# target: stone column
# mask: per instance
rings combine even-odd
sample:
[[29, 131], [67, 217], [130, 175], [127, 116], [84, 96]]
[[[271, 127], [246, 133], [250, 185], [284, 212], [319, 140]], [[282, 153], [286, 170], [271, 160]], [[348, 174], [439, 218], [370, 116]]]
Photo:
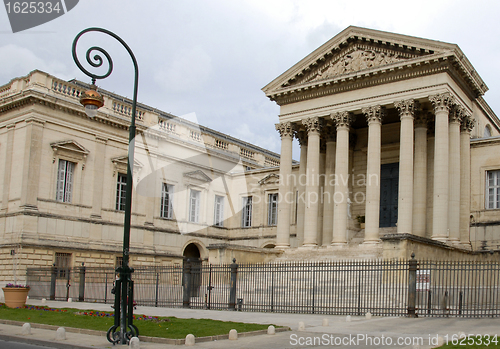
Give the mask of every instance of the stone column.
[[103, 189], [103, 183], [105, 164], [106, 149], [107, 139], [96, 136], [95, 141], [94, 171], [93, 184], [92, 210], [91, 217], [94, 218], [101, 218], [102, 201]]
[[14, 141], [15, 123], [6, 125], [7, 132], [6, 155], [4, 165], [4, 170], [2, 203], [1, 210], [4, 211], [8, 211], [8, 207], [10, 195], [9, 196], [10, 190], [11, 181], [12, 165], [12, 156], [14, 148]]
[[301, 121], [306, 126], [308, 137], [307, 169], [306, 178], [305, 213], [304, 220], [304, 238], [303, 247], [317, 247], [318, 216], [319, 212], [319, 179], [320, 157], [320, 134], [322, 126], [322, 120], [317, 117], [311, 117]]
[[470, 227], [470, 147], [470, 133], [474, 127], [475, 121], [473, 117], [469, 115], [464, 115], [461, 122], [460, 145], [460, 192], [460, 224], [459, 228], [460, 234], [460, 244], [464, 247], [471, 248], [469, 231]]
[[299, 174], [298, 179], [296, 182], [298, 187], [297, 208], [297, 227], [296, 231], [297, 237], [297, 245], [300, 246], [303, 244], [304, 236], [304, 226], [305, 204], [306, 181], [307, 159], [307, 134], [303, 131], [296, 131], [295, 135], [299, 142], [300, 146], [300, 157]]
[[334, 113], [331, 117], [335, 121], [337, 130], [336, 136], [337, 140], [336, 147], [335, 170], [335, 183], [334, 206], [334, 223], [332, 245], [344, 245], [347, 241], [347, 219], [349, 191], [348, 187], [349, 179], [349, 128], [354, 119], [353, 114], [345, 111]]
[[448, 179], [449, 191], [448, 222], [449, 232], [449, 240], [453, 243], [458, 243], [460, 240], [459, 224], [460, 226], [460, 165], [460, 125], [463, 114], [463, 108], [459, 106], [455, 106], [451, 111], [449, 115], [449, 181]]
[[326, 136], [326, 149], [325, 172], [324, 198], [323, 222], [323, 245], [329, 245], [333, 238], [333, 231], [334, 193], [334, 183], [333, 179], [335, 174], [335, 163], [336, 141], [335, 135], [333, 127], [329, 127]]
[[366, 187], [365, 218], [365, 234], [364, 243], [379, 243], [380, 193], [380, 180], [381, 158], [381, 127], [382, 119], [385, 114], [385, 108], [380, 106], [373, 106], [373, 107], [361, 109], [367, 120], [368, 126], [368, 139], [367, 162]]
[[304, 238], [303, 247], [317, 247], [318, 216], [319, 212], [319, 178], [320, 156], [320, 134], [322, 126], [322, 120], [317, 117], [311, 117], [301, 121], [306, 127], [308, 138], [307, 163], [306, 178], [305, 210], [304, 223]]
[[414, 134], [414, 118], [415, 112], [419, 107], [419, 102], [412, 99], [400, 101], [394, 103], [399, 113], [401, 121], [400, 138], [399, 176], [398, 192], [398, 214], [397, 233], [412, 233], [413, 223], [413, 166]]
[[448, 200], [449, 160], [449, 111], [453, 103], [453, 99], [450, 93], [443, 93], [438, 95], [428, 96], [434, 107], [435, 113], [435, 139], [434, 156], [433, 215], [433, 221], [432, 238], [436, 240], [444, 242], [448, 240], [449, 233], [448, 228]]
[[284, 122], [276, 125], [276, 130], [280, 133], [281, 139], [280, 175], [279, 182], [279, 196], [278, 207], [276, 248], [281, 249], [290, 248], [290, 206], [293, 195], [291, 195], [290, 186], [290, 179], [292, 171], [292, 150], [293, 132], [291, 122]]
[[[317, 240], [318, 247], [324, 244], [323, 237], [323, 230], [324, 218], [323, 214], [324, 210], [324, 201], [325, 179], [325, 174], [326, 152], [326, 142], [321, 134], [320, 147], [320, 154], [319, 177], [319, 196], [318, 217]], [[331, 240], [327, 242], [329, 244]]]
[[415, 149], [414, 160], [413, 207], [413, 234], [423, 237], [425, 237], [426, 233], [427, 200], [427, 130], [427, 111], [417, 113], [414, 120], [415, 126]]
[[29, 118], [25, 120], [26, 124], [26, 133], [23, 164], [21, 196], [20, 208], [37, 210], [38, 197], [39, 193], [40, 174], [41, 166], [43, 132], [45, 121], [35, 118]]

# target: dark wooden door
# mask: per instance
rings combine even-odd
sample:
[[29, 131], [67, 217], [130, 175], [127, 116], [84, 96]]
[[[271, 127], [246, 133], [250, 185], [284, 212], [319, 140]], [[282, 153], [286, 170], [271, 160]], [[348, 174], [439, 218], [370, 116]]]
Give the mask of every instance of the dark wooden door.
[[381, 185], [380, 208], [380, 227], [392, 227], [396, 226], [398, 213], [398, 192], [399, 170], [399, 163], [393, 163], [389, 164], [383, 164], [381, 167]]

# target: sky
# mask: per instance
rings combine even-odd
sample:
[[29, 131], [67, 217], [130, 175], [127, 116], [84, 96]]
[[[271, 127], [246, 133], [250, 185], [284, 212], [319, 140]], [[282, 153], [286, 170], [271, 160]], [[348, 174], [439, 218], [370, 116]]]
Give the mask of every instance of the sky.
[[[80, 0], [76, 7], [62, 16], [39, 26], [13, 34], [5, 10], [0, 10], [0, 85], [8, 83], [12, 78], [26, 75], [35, 68], [66, 80], [75, 78], [89, 83], [89, 78], [78, 69], [71, 56], [71, 47], [74, 37], [86, 27], [103, 27], [120, 36], [134, 52], [139, 66], [139, 84], [138, 101], [174, 115], [194, 117], [203, 125], [278, 153], [280, 152], [280, 138], [274, 127], [278, 121], [279, 107], [265, 96], [261, 89], [304, 57], [350, 25], [458, 44], [489, 88], [484, 97], [495, 112], [500, 116], [500, 28], [499, 24], [500, 4], [497, 0], [421, 0], [416, 3], [397, 0], [364, 1], [345, 0], [162, 0]], [[100, 46], [107, 49], [114, 61], [114, 70], [110, 77], [97, 83], [100, 87], [131, 98], [133, 90], [133, 67], [127, 52], [104, 34], [88, 34], [78, 42], [80, 47]], [[295, 144], [293, 157], [298, 160], [299, 154]]]

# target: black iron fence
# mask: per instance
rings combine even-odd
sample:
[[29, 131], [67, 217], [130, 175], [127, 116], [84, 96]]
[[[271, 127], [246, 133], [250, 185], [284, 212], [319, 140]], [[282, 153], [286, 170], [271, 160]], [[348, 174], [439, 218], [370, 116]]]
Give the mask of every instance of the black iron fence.
[[[368, 312], [374, 315], [395, 316], [445, 316], [468, 317], [500, 317], [500, 262], [445, 262], [421, 261], [413, 260], [341, 261], [249, 264], [214, 265], [185, 261], [183, 266], [135, 268], [133, 275], [135, 302], [139, 305], [162, 307], [180, 307], [209, 309], [293, 313], [307, 313], [341, 315], [363, 315]], [[36, 299], [75, 300], [90, 302], [113, 303], [114, 297], [112, 293], [116, 272], [112, 269], [81, 267], [67, 269], [47, 268], [27, 268], [27, 282], [31, 287], [29, 296]]]

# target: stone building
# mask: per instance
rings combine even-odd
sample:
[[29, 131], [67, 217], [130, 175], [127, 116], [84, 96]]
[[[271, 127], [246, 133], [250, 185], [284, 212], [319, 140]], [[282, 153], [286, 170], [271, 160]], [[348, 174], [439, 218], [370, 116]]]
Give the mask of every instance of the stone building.
[[[407, 257], [416, 250], [420, 258], [458, 258], [472, 251], [497, 249], [500, 244], [500, 135], [500, 122], [482, 97], [488, 89], [457, 45], [350, 26], [263, 88], [267, 96], [281, 106], [277, 129], [281, 137], [281, 157], [275, 153], [143, 104], [138, 105], [130, 254], [132, 267], [181, 264], [184, 257], [198, 258], [213, 263], [228, 262], [235, 256], [239, 262], [263, 262], [274, 259]], [[0, 86], [0, 280], [12, 282], [14, 271], [21, 277], [26, 266], [118, 266], [122, 253], [125, 181], [131, 100], [101, 89], [106, 102], [94, 118], [88, 118], [78, 100], [89, 85], [75, 80], [67, 82], [38, 70]], [[291, 159], [294, 137], [300, 142], [300, 164]]]
[[[300, 247], [314, 249], [321, 246], [342, 249], [354, 238], [366, 249], [379, 256], [382, 248], [377, 246], [385, 234], [395, 233], [415, 239], [425, 244], [441, 246], [448, 245], [463, 249], [477, 248], [480, 240], [488, 238], [492, 249], [499, 243], [499, 178], [500, 160], [497, 152], [500, 121], [481, 96], [487, 91], [486, 85], [457, 45], [356, 27], [348, 27], [263, 88], [266, 95], [280, 106], [279, 124], [275, 125], [281, 136], [281, 153], [280, 176], [288, 180], [280, 181], [280, 201], [276, 248]], [[295, 234], [290, 231], [293, 221], [291, 213], [292, 202], [281, 199], [299, 192], [298, 214]], [[292, 141], [294, 137], [300, 141], [300, 166], [296, 174], [292, 165]], [[365, 228], [361, 231], [356, 219], [365, 223]]]
[[[95, 118], [88, 118], [79, 102], [79, 95], [90, 86], [78, 81], [67, 82], [40, 71], [34, 71], [26, 76], [14, 79], [0, 88], [0, 231], [0, 280], [12, 281], [14, 267], [22, 277], [26, 266], [47, 266], [70, 267], [82, 265], [115, 267], [120, 264], [122, 252], [128, 137], [132, 101], [101, 89], [105, 102]], [[280, 164], [278, 155], [225, 134], [144, 105], [139, 105], [136, 118], [138, 130], [136, 144], [131, 230], [131, 266], [181, 264], [183, 257], [209, 259], [209, 245], [214, 245], [213, 260], [222, 258], [227, 244], [244, 245], [250, 253], [275, 255], [274, 248], [277, 210], [276, 166]]]

